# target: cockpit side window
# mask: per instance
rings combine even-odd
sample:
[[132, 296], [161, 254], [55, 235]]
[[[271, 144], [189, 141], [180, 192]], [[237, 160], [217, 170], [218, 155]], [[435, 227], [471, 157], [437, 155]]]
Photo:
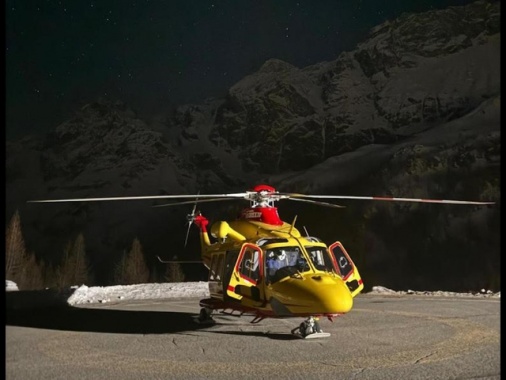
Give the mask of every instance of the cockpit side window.
[[247, 248], [243, 256], [238, 269], [239, 273], [244, 277], [251, 280], [256, 283], [260, 277], [260, 272], [259, 259], [260, 255], [258, 251], [250, 248]]
[[212, 256], [212, 259], [210, 267], [209, 276], [209, 281], [221, 281], [221, 276], [220, 276], [222, 269], [223, 258], [224, 254], [217, 254]]
[[331, 272], [334, 270], [331, 257], [328, 254], [327, 250], [323, 247], [314, 246], [312, 247], [305, 247], [310, 257], [313, 264], [317, 270], [321, 270]]
[[340, 243], [339, 244], [335, 243], [329, 247], [329, 249], [335, 257], [335, 261], [337, 265], [337, 268], [341, 277], [345, 280], [353, 273], [354, 267], [351, 260], [346, 252]]

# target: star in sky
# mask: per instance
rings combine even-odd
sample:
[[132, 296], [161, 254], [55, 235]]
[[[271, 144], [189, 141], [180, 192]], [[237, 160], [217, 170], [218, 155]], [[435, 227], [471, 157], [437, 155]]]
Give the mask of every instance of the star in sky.
[[6, 0], [6, 87], [7, 137], [18, 137], [26, 133], [47, 131], [70, 117], [76, 109], [104, 95], [121, 99], [147, 118], [174, 105], [200, 102], [209, 97], [223, 97], [230, 86], [255, 71], [269, 58], [278, 58], [298, 67], [336, 59], [341, 52], [353, 49], [355, 45], [365, 39], [370, 29], [380, 23], [398, 16], [403, 12], [412, 12], [465, 4], [471, 0], [423, 0], [380, 2], [376, 0], [311, 0], [243, 1], [182, 0], [160, 1], [138, 0], [83, 1], [61, 0], [38, 0], [26, 2]]

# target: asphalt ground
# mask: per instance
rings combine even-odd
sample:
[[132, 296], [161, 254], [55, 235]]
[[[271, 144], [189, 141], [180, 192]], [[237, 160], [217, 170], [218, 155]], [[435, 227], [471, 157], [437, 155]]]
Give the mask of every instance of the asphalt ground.
[[351, 312], [332, 321], [320, 320], [323, 330], [331, 334], [328, 338], [302, 340], [289, 333], [303, 318], [267, 319], [257, 324], [251, 324], [252, 317], [214, 314], [215, 325], [199, 325], [195, 321], [199, 311], [198, 298], [180, 299], [129, 301], [113, 304], [89, 305], [85, 307], [56, 307], [6, 311], [6, 379], [215, 379], [500, 379], [500, 299], [401, 295], [358, 295]]

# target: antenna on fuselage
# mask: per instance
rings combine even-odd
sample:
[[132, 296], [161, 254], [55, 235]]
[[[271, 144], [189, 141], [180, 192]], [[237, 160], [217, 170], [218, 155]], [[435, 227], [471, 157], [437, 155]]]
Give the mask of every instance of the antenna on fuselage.
[[294, 227], [297, 217], [297, 216], [296, 214], [292, 223], [289, 231], [289, 235], [291, 235], [292, 230]]

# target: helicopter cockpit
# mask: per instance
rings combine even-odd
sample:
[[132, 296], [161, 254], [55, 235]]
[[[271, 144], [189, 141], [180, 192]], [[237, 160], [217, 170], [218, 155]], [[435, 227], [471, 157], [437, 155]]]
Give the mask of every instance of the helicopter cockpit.
[[[295, 246], [290, 247], [283, 247], [267, 249], [266, 252], [266, 271], [265, 275], [267, 282], [271, 283], [276, 282], [288, 275], [292, 275], [305, 269], [307, 262], [300, 250], [300, 248]], [[310, 269], [308, 265], [306, 269]]]
[[[268, 283], [276, 282], [289, 275], [311, 271], [311, 268], [306, 258], [299, 247], [295, 246], [285, 246], [274, 248], [268, 248], [265, 255], [266, 259], [265, 272], [265, 277]], [[308, 253], [313, 265], [316, 270], [322, 270], [332, 272], [333, 268], [332, 262], [324, 247], [312, 246], [304, 247]]]

